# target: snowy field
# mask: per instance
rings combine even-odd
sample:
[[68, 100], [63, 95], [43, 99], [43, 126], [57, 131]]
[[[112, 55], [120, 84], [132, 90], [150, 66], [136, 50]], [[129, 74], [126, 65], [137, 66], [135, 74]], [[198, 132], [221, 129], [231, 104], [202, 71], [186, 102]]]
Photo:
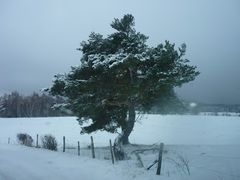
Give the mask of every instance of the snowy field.
[[[178, 180], [186, 180], [190, 179], [197, 180], [240, 180], [240, 117], [234, 116], [202, 116], [180, 115], [144, 115], [141, 120], [137, 121], [133, 132], [130, 139], [133, 144], [142, 144], [138, 146], [129, 146], [129, 152], [136, 148], [141, 149], [152, 149], [139, 153], [143, 163], [143, 167], [132, 152], [131, 159], [117, 163], [113, 166], [110, 160], [97, 159], [93, 160], [89, 157], [83, 156], [78, 157], [74, 148], [74, 153], [50, 152], [46, 150], [33, 148], [23, 147], [16, 144], [16, 134], [21, 132], [30, 134], [34, 139], [38, 133], [39, 136], [50, 133], [56, 136], [61, 148], [62, 135], [66, 136], [67, 146], [75, 148], [78, 140], [83, 148], [90, 144], [90, 135], [80, 135], [80, 127], [74, 117], [42, 118], [0, 118], [0, 180], [9, 180], [16, 179], [20, 180], [41, 179], [84, 179], [88, 180], [101, 179], [121, 179], [125, 180], [139, 179], [154, 180], [160, 178], [155, 175], [156, 171], [156, 165], [148, 171], [145, 169], [157, 159], [158, 151], [157, 149], [160, 142], [165, 142], [163, 158], [162, 171], [161, 179]], [[94, 138], [95, 143], [97, 147], [107, 146], [110, 139], [114, 139], [117, 135], [99, 131], [99, 132], [91, 134]], [[10, 136], [10, 145], [6, 144]]]
[[[240, 117], [212, 116], [175, 115], [144, 115], [141, 119], [136, 122], [136, 125], [130, 137], [130, 141], [135, 144], [146, 144], [150, 145], [162, 142], [166, 144], [201, 145], [219, 145], [236, 144], [240, 145]], [[76, 145], [79, 140], [82, 146], [87, 146], [90, 142], [90, 135], [80, 135], [80, 127], [75, 117], [58, 117], [54, 118], [0, 118], [0, 142], [2, 143], [7, 142], [9, 136], [12, 143], [16, 143], [16, 133], [28, 133], [35, 139], [37, 133], [40, 136], [46, 134], [51, 134], [55, 136], [60, 144], [62, 143], [62, 137], [66, 136], [67, 145]], [[92, 133], [96, 146], [104, 146], [108, 145], [109, 139], [115, 139], [118, 134], [105, 133], [107, 132], [99, 131], [96, 133]]]

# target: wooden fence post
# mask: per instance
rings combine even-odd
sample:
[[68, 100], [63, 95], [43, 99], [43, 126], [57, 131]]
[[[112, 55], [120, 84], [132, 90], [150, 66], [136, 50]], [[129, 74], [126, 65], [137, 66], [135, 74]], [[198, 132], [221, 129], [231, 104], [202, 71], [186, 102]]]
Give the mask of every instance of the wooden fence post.
[[158, 163], [156, 175], [160, 175], [161, 173], [161, 168], [162, 160], [162, 156], [164, 144], [162, 142], [160, 145], [159, 155], [158, 159]]
[[78, 156], [80, 156], [80, 142], [78, 140]]
[[112, 162], [112, 164], [114, 164], [114, 160], [113, 151], [111, 139], [109, 140], [110, 144], [110, 150]]
[[92, 156], [93, 160], [95, 158], [95, 154], [94, 147], [93, 137], [91, 135], [91, 144]]
[[10, 137], [8, 137], [8, 144], [10, 144]]
[[38, 137], [39, 137], [37, 133], [36, 142], [36, 148], [40, 147], [38, 145]]
[[65, 152], [65, 136], [63, 136], [63, 152]]

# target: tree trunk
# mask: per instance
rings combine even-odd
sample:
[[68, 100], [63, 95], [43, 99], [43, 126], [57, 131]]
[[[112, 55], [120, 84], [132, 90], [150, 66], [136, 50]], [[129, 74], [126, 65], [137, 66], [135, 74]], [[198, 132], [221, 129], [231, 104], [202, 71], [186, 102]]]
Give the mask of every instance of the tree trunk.
[[136, 117], [135, 110], [135, 106], [133, 102], [130, 102], [129, 105], [128, 118], [126, 122], [126, 127], [122, 129], [122, 133], [117, 137], [114, 143], [114, 153], [117, 160], [122, 160], [126, 159], [126, 155], [124, 151], [123, 145], [125, 145], [129, 144], [129, 136], [131, 133], [133, 129], [135, 121], [135, 115]]
[[[123, 145], [125, 145], [129, 144], [129, 136], [131, 133], [133, 129], [135, 121], [135, 115], [136, 117], [135, 110], [135, 105], [134, 101], [131, 96], [130, 96], [128, 100], [128, 119], [127, 119], [125, 127], [122, 128], [122, 132], [116, 139], [114, 145], [114, 150], [115, 156], [117, 160], [122, 160], [126, 159], [126, 154], [124, 151]], [[133, 74], [132, 70], [129, 66], [128, 71], [129, 69], [130, 85], [132, 85], [134, 84]]]
[[123, 131], [122, 140], [122, 144], [124, 145], [129, 144], [129, 136], [133, 129], [135, 121], [135, 107], [134, 103], [130, 102], [129, 105], [128, 121], [126, 123], [126, 127]]

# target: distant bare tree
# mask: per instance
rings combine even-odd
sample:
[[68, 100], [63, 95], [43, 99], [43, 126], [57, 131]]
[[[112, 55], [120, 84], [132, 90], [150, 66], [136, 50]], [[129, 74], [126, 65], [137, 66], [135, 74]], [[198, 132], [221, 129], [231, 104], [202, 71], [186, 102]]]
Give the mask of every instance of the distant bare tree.
[[47, 94], [39, 94], [35, 92], [31, 95], [29, 96], [25, 96], [21, 95], [16, 91], [9, 94], [5, 94], [4, 96], [0, 97], [0, 117], [40, 117], [55, 116], [59, 116], [70, 115], [68, 111], [68, 113], [64, 112], [59, 108], [57, 109], [52, 107], [56, 104], [58, 104], [65, 103], [64, 99], [59, 97], [53, 97]]

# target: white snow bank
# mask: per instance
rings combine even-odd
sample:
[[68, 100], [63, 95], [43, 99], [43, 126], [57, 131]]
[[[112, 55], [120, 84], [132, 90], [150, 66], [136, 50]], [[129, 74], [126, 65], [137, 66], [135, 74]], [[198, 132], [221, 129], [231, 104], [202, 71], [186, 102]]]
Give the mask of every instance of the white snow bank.
[[[183, 145], [165, 146], [165, 152], [163, 155], [163, 159], [161, 175], [160, 177], [156, 175], [156, 165], [154, 166], [148, 171], [146, 169], [157, 157], [157, 152], [154, 154], [140, 154], [145, 167], [140, 169], [134, 159], [118, 162], [112, 166], [111, 161], [93, 159], [60, 152], [52, 152], [47, 150], [25, 147], [17, 145], [7, 145], [0, 144], [0, 180], [43, 180], [47, 179], [56, 180], [74, 180], [78, 179], [91, 180], [97, 180], [101, 179], [108, 180], [160, 180], [212, 180], [227, 179], [236, 180], [240, 179], [240, 145], [232, 145], [228, 146], [224, 145], [206, 146]], [[186, 168], [182, 163], [180, 156], [186, 161], [190, 171], [190, 175], [186, 172]]]
[[[136, 125], [130, 139], [132, 143], [143, 144], [165, 143], [165, 152], [163, 156], [162, 173], [161, 177], [156, 176], [156, 165], [149, 172], [145, 169], [157, 158], [158, 152], [140, 154], [145, 168], [138, 168], [136, 159], [133, 159], [117, 163], [113, 166], [110, 160], [95, 160], [85, 157], [79, 157], [74, 154], [47, 151], [47, 150], [11, 145], [16, 142], [16, 134], [22, 132], [28, 133], [35, 138], [37, 134], [42, 135], [50, 133], [57, 137], [58, 142], [62, 142], [62, 135], [66, 136], [67, 144], [76, 146], [79, 139], [82, 147], [90, 144], [90, 135], [80, 135], [80, 127], [75, 117], [37, 118], [0, 118], [0, 180], [9, 180], [16, 179], [20, 180], [45, 179], [57, 180], [66, 179], [76, 179], [93, 180], [97, 179], [136, 180], [153, 180], [161, 178], [163, 180], [188, 180], [192, 179], [197, 180], [212, 180], [227, 179], [236, 180], [240, 179], [240, 117], [212, 116], [172, 115], [144, 115], [142, 119], [136, 122]], [[117, 135], [99, 131], [92, 134], [96, 145], [101, 146], [108, 145], [109, 139], [114, 139]], [[187, 174], [181, 161], [182, 156], [187, 163], [190, 169], [190, 175]], [[7, 145], [8, 137], [11, 137], [11, 144]]]
[[[130, 142], [138, 144], [151, 144], [163, 142], [166, 144], [191, 144], [195, 145], [208, 144], [215, 145], [240, 144], [240, 117], [216, 116], [204, 116], [182, 115], [144, 115], [141, 120], [136, 122], [136, 125], [130, 137]], [[36, 140], [36, 134], [42, 135], [51, 133], [55, 136], [60, 144], [62, 143], [62, 136], [66, 136], [66, 144], [76, 146], [79, 140], [82, 147], [90, 144], [90, 135], [86, 134], [84, 135], [80, 135], [80, 127], [75, 117], [57, 117], [53, 118], [0, 118], [0, 142], [6, 143], [9, 136], [12, 143], [16, 142], [16, 133], [29, 133]], [[96, 133], [92, 133], [96, 146], [104, 146], [108, 145], [109, 139], [114, 139], [118, 135], [100, 131]]]
[[54, 180], [74, 180], [78, 179], [91, 180], [96, 180], [100, 179], [109, 180], [126, 180], [130, 178], [132, 179], [131, 176], [122, 174], [121, 170], [118, 170], [118, 168], [112, 165], [110, 161], [90, 160], [89, 158], [85, 158], [66, 154], [39, 149], [10, 145], [4, 145], [0, 144], [0, 179], [3, 180], [47, 180], [47, 179]]

